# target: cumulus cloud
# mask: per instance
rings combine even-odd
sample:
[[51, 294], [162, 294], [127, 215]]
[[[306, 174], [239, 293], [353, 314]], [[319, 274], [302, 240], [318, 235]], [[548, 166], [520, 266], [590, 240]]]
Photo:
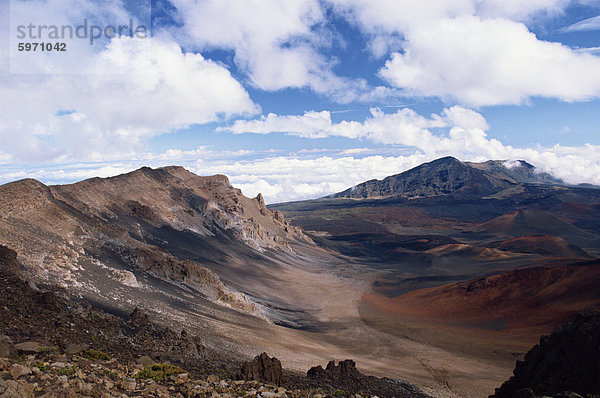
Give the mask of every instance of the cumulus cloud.
[[[272, 113], [259, 119], [249, 120], [236, 120], [232, 126], [219, 129], [222, 131], [230, 131], [236, 134], [248, 133], [267, 134], [277, 132], [308, 138], [323, 138], [333, 136], [352, 138], [366, 138], [378, 143], [389, 144], [398, 144], [415, 147], [427, 151], [443, 152], [456, 145], [462, 146], [467, 145], [464, 141], [479, 136], [485, 137], [484, 131], [490, 128], [483, 116], [475, 111], [459, 106], [444, 109], [441, 114], [433, 114], [429, 117], [425, 117], [408, 108], [403, 108], [394, 113], [386, 113], [378, 108], [372, 108], [370, 117], [366, 118], [364, 122], [350, 121], [332, 122], [330, 111], [309, 111], [301, 115], [278, 115]], [[452, 139], [434, 135], [429, 129], [451, 127], [449, 134]], [[460, 138], [467, 130], [470, 135], [464, 139]]]
[[[459, 0], [455, 1], [431, 0], [416, 3], [408, 0], [363, 2], [358, 0], [331, 0], [337, 10], [369, 35], [375, 55], [381, 56], [391, 51], [391, 57], [379, 71], [379, 76], [408, 96], [423, 97], [435, 97], [469, 106], [479, 106], [522, 103], [533, 97], [546, 97], [569, 101], [579, 101], [600, 96], [600, 58], [592, 52], [582, 53], [561, 44], [539, 40], [523, 22], [540, 15], [557, 15], [574, 1], [564, 0], [506, 1]], [[592, 20], [580, 25], [587, 27], [595, 26], [596, 21]]]
[[411, 30], [403, 53], [395, 53], [380, 71], [380, 76], [396, 87], [404, 89], [408, 94], [420, 96], [437, 96], [458, 101], [471, 106], [478, 106], [521, 103], [534, 96], [552, 97], [567, 101], [584, 100], [600, 96], [600, 57], [587, 53], [579, 53], [561, 44], [541, 41], [522, 24], [504, 19], [483, 19], [472, 16], [463, 16], [452, 19], [443, 19], [425, 26], [420, 26]]
[[237, 162], [225, 162], [218, 164], [211, 162], [200, 161], [189, 166], [191, 170], [204, 175], [224, 173], [230, 176], [231, 183], [235, 186], [241, 188], [245, 195], [254, 196], [261, 192], [268, 203], [321, 197], [332, 193], [341, 191], [360, 182], [373, 178], [382, 178], [414, 166], [428, 158], [418, 153], [417, 155], [391, 157], [379, 156], [371, 156], [360, 158], [349, 156], [336, 157], [332, 156], [322, 156], [315, 158], [303, 158], [295, 156], [281, 156]]
[[318, 93], [327, 95], [341, 102], [357, 100], [367, 100], [386, 94], [384, 88], [371, 89], [362, 78], [343, 78], [332, 72], [337, 60], [325, 55], [321, 50], [332, 45], [332, 34], [323, 26], [327, 21], [324, 8], [319, 0], [294, 0], [290, 1], [272, 0], [259, 1], [213, 0], [202, 1], [182, 0], [172, 0], [182, 21], [182, 26], [172, 33], [191, 46], [201, 50], [217, 48], [233, 50], [235, 54], [234, 61], [238, 68], [246, 73], [251, 84], [260, 89], [272, 91], [288, 88], [309, 88]]
[[[459, 106], [444, 109], [441, 113], [425, 117], [408, 108], [401, 109], [394, 113], [387, 114], [378, 109], [372, 109], [372, 115], [363, 122], [350, 121], [332, 122], [328, 111], [307, 112], [303, 115], [282, 116], [273, 114], [256, 120], [238, 120], [229, 129], [236, 133], [250, 132], [263, 134], [280, 132], [311, 138], [338, 136], [366, 139], [385, 144], [395, 144], [411, 148], [413, 155], [399, 156], [364, 156], [357, 159], [356, 155], [367, 154], [368, 150], [341, 152], [336, 156], [305, 159], [294, 157], [282, 157], [221, 166], [235, 175], [236, 168], [245, 170], [244, 175], [237, 175], [245, 189], [254, 192], [253, 184], [259, 179], [272, 185], [267, 189], [275, 193], [270, 201], [298, 199], [325, 195], [355, 184], [373, 178], [380, 178], [403, 171], [408, 167], [443, 156], [452, 155], [462, 160], [481, 161], [493, 159], [507, 160], [511, 164], [517, 160], [524, 160], [533, 164], [539, 169], [573, 184], [586, 182], [600, 185], [600, 162], [595, 154], [600, 150], [600, 146], [589, 144], [577, 147], [555, 145], [551, 147], [517, 148], [487, 137], [488, 123], [479, 112]], [[301, 183], [309, 184], [315, 192], [311, 197], [308, 187], [299, 188]]]
[[144, 150], [146, 140], [155, 135], [162, 134], [191, 125], [218, 121], [230, 115], [253, 114], [259, 110], [240, 83], [234, 79], [226, 68], [195, 53], [184, 53], [177, 43], [159, 38], [148, 39], [122, 38], [112, 40], [105, 49], [92, 57], [87, 74], [73, 75], [4, 75], [0, 77], [0, 115], [3, 122], [0, 126], [0, 135], [3, 139], [0, 149], [13, 154], [18, 160], [103, 159], [118, 156], [131, 155]]

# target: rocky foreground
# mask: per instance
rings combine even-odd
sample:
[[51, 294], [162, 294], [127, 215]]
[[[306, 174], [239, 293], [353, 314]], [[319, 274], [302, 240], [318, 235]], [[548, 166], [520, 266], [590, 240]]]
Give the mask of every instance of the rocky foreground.
[[518, 361], [512, 377], [496, 390], [492, 398], [509, 398], [516, 397], [531, 398], [544, 396], [576, 398], [581, 396], [591, 398], [600, 396], [600, 310], [591, 307], [579, 314], [574, 321], [566, 324], [548, 336], [541, 336], [539, 344], [533, 347], [526, 355], [523, 361]]
[[319, 366], [310, 370], [307, 376], [283, 371], [280, 361], [264, 353], [249, 361], [204, 346], [199, 338], [183, 330], [178, 332], [155, 325], [139, 308], [126, 317], [112, 315], [84, 301], [79, 302], [69, 298], [61, 291], [40, 291], [18, 276], [19, 266], [15, 252], [0, 245], [0, 397], [214, 397], [285, 397], [366, 396], [427, 398], [416, 387], [404, 382], [363, 375], [357, 370], [353, 361], [332, 362], [324, 369]]
[[2, 373], [0, 380], [0, 397], [77, 397], [81, 396], [100, 397], [208, 397], [212, 396], [235, 397], [251, 396], [274, 397], [295, 397], [304, 396], [302, 391], [289, 391], [284, 387], [253, 381], [222, 379], [217, 375], [212, 375], [202, 378], [195, 378], [180, 367], [166, 363], [162, 364], [154, 363], [149, 357], [143, 357], [136, 363], [124, 365], [116, 359], [111, 359], [103, 352], [89, 349], [70, 355], [55, 354], [52, 347], [40, 347], [36, 344], [24, 343], [31, 345], [36, 350], [28, 355], [22, 355], [13, 360], [0, 357], [0, 369]]

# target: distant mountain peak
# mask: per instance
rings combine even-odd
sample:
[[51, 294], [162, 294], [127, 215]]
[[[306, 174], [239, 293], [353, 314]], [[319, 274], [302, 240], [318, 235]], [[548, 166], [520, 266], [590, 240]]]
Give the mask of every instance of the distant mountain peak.
[[445, 156], [423, 164], [427, 164], [446, 163], [462, 163], [460, 160], [452, 156]]
[[522, 160], [491, 160], [479, 163], [475, 162], [463, 162], [451, 156], [447, 156], [420, 165], [407, 171], [378, 180], [373, 179], [357, 185], [345, 191], [329, 196], [340, 198], [373, 198], [402, 197], [413, 198], [452, 195], [475, 196], [482, 197], [496, 194], [504, 190], [523, 184], [563, 184], [563, 182], [546, 173], [539, 173], [532, 164]]

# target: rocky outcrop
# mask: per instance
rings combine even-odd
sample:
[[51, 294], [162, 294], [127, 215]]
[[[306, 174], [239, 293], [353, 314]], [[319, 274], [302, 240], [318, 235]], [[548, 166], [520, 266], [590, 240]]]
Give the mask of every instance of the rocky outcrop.
[[[171, 361], [182, 363], [196, 364], [205, 357], [206, 351], [199, 338], [183, 330], [179, 333], [169, 329], [156, 326], [145, 312], [137, 307], [126, 320], [106, 313], [85, 303], [71, 301], [63, 297], [63, 292], [39, 291], [33, 288], [18, 276], [4, 268], [0, 268], [0, 357], [14, 358], [18, 355], [24, 356], [55, 352], [63, 352], [78, 353], [90, 347], [126, 361], [141, 355], [151, 356], [155, 361]], [[10, 250], [5, 248], [1, 250], [5, 255], [0, 255], [0, 262], [16, 258], [16, 254]]]
[[283, 380], [283, 372], [281, 363], [276, 357], [270, 357], [264, 352], [255, 357], [252, 361], [246, 362], [242, 367], [239, 374], [239, 378], [246, 380], [259, 380], [280, 385]]
[[17, 273], [19, 266], [17, 259], [17, 254], [12, 250], [4, 246], [0, 245], [0, 271], [8, 273]]
[[17, 354], [17, 350], [11, 338], [7, 336], [3, 335], [0, 335], [0, 358], [4, 357], [5, 358], [16, 358]]
[[324, 370], [321, 365], [311, 368], [307, 373], [307, 377], [316, 378], [324, 378], [336, 380], [356, 380], [365, 376], [356, 369], [356, 363], [352, 360], [349, 359], [341, 361], [336, 366], [334, 361], [330, 361]]
[[524, 394], [528, 388], [537, 396], [550, 395], [555, 396], [566, 391], [574, 392], [583, 396], [595, 396], [600, 394], [600, 311], [596, 309], [589, 309], [579, 314], [573, 322], [565, 325], [548, 336], [541, 336], [539, 344], [533, 347], [526, 355], [523, 361], [517, 361], [513, 376], [499, 388], [495, 392], [491, 397], [500, 398], [511, 398], [520, 394]]
[[334, 386], [344, 391], [354, 394], [363, 394], [368, 391], [382, 397], [409, 397], [428, 398], [428, 396], [422, 393], [418, 388], [411, 384], [403, 381], [385, 378], [380, 378], [365, 375], [356, 369], [356, 363], [352, 360], [348, 359], [339, 362], [337, 366], [334, 361], [330, 361], [327, 365], [325, 369], [319, 365], [308, 370], [307, 375], [307, 379], [314, 384], [327, 388]]

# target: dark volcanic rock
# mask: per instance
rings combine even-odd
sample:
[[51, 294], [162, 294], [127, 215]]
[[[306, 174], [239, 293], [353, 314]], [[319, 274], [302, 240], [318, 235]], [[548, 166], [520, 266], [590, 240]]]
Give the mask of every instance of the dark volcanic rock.
[[0, 335], [0, 358], [16, 358], [17, 354], [17, 350], [11, 338], [7, 336], [3, 335]]
[[569, 323], [554, 332], [549, 336], [541, 336], [539, 344], [533, 347], [526, 355], [523, 361], [517, 361], [513, 376], [498, 389], [492, 397], [500, 398], [516, 396], [517, 392], [526, 388], [530, 389], [537, 395], [551, 395], [555, 396], [565, 391], [572, 391], [584, 396], [594, 396], [600, 393], [600, 311], [596, 309], [589, 309], [579, 314], [573, 323]]
[[307, 377], [318, 378], [327, 378], [335, 380], [346, 380], [359, 379], [365, 376], [356, 369], [356, 365], [353, 360], [347, 359], [348, 360], [341, 361], [336, 366], [334, 361], [330, 361], [324, 370], [320, 365], [312, 368], [307, 372]]
[[336, 365], [334, 361], [330, 361], [324, 370], [320, 365], [307, 370], [307, 380], [312, 381], [313, 385], [317, 385], [330, 390], [339, 389], [354, 394], [375, 394], [379, 396], [390, 397], [408, 397], [423, 398], [428, 396], [420, 391], [417, 387], [403, 381], [364, 375], [356, 369], [356, 365], [353, 360], [347, 359]]
[[456, 194], [467, 196], [486, 196], [523, 183], [536, 183], [555, 184], [563, 182], [543, 173], [536, 173], [534, 167], [525, 161], [510, 163], [499, 161], [491, 161], [479, 163], [462, 162], [452, 157], [445, 157], [421, 165], [400, 174], [387, 177], [382, 180], [369, 180], [331, 197], [345, 198], [416, 197], [429, 197]]
[[128, 321], [127, 319], [127, 324], [131, 326], [136, 329], [150, 327], [151, 323], [147, 314], [137, 307], [136, 307], [130, 315]]
[[[40, 353], [44, 351], [74, 355], [90, 348], [106, 353], [110, 356], [126, 363], [133, 361], [142, 356], [147, 356], [157, 363], [167, 361], [189, 369], [200, 369], [204, 372], [224, 372], [233, 375], [241, 362], [235, 358], [225, 358], [215, 352], [207, 350], [202, 344], [199, 337], [184, 331], [177, 333], [171, 329], [158, 326], [141, 310], [136, 307], [127, 320], [110, 314], [85, 302], [70, 300], [62, 291], [40, 291], [33, 288], [13, 272], [3, 265], [0, 269], [0, 357], [14, 357], [20, 354]], [[0, 264], [16, 261], [16, 253], [10, 249], [0, 248]]]
[[19, 266], [17, 259], [17, 254], [12, 250], [4, 246], [0, 245], [0, 271], [8, 273], [17, 273]]
[[275, 357], [270, 357], [265, 353], [263, 352], [251, 361], [244, 364], [240, 372], [240, 377], [245, 380], [260, 380], [279, 385], [283, 382], [283, 372], [281, 362]]

